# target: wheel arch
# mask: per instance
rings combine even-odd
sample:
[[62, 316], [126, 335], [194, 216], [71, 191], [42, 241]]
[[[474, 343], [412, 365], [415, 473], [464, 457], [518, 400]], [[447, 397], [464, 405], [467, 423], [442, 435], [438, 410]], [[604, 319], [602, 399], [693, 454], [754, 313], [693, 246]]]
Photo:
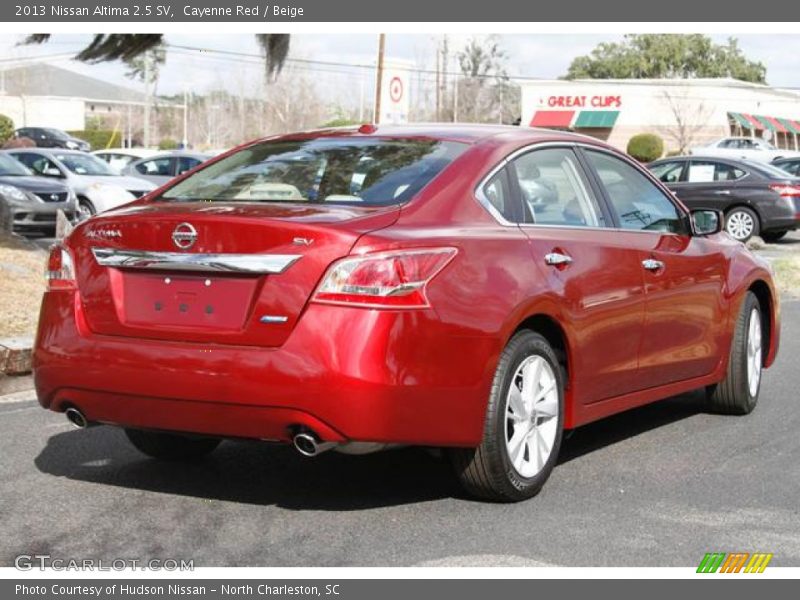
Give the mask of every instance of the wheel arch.
[[766, 337], [766, 347], [768, 351], [764, 357], [764, 367], [769, 366], [774, 358], [775, 350], [772, 345], [776, 335], [775, 326], [775, 301], [772, 290], [768, 284], [762, 279], [756, 279], [749, 285], [748, 290], [755, 295], [761, 308], [762, 328]]

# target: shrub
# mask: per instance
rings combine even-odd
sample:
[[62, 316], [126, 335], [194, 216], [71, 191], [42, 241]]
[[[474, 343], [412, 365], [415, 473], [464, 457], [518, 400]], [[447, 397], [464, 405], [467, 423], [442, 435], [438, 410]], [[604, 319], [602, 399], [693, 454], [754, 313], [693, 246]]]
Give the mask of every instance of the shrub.
[[159, 141], [158, 148], [160, 150], [174, 150], [178, 148], [179, 144], [175, 139], [169, 138], [164, 138]]
[[119, 132], [115, 130], [101, 129], [93, 129], [67, 131], [68, 134], [85, 141], [89, 143], [94, 150], [109, 148], [117, 148], [121, 147], [121, 136]]
[[359, 125], [363, 123], [344, 117], [337, 117], [337, 118], [330, 120], [320, 126], [323, 128], [331, 128], [343, 127]]
[[4, 143], [13, 138], [14, 134], [14, 124], [12, 119], [5, 115], [0, 114], [0, 145]]
[[661, 137], [654, 134], [644, 133], [633, 136], [629, 141], [627, 148], [628, 154], [637, 160], [645, 163], [650, 162], [659, 158], [663, 155], [664, 149], [664, 143]]

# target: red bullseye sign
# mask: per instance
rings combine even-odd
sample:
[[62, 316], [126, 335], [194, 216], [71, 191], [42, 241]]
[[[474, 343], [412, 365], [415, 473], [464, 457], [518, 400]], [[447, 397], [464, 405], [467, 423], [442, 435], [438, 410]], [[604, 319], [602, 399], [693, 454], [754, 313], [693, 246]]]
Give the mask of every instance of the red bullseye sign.
[[390, 82], [389, 89], [390, 98], [393, 102], [397, 103], [401, 101], [403, 94], [403, 85], [402, 80], [398, 77], [393, 77]]

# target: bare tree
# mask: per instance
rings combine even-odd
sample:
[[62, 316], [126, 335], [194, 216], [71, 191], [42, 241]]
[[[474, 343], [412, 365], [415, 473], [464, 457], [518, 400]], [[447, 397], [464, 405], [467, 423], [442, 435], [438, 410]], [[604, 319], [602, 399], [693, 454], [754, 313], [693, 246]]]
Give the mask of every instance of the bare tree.
[[689, 98], [686, 89], [676, 93], [665, 89], [662, 93], [662, 100], [672, 116], [674, 123], [669, 126], [660, 127], [661, 132], [677, 146], [677, 151], [682, 154], [694, 143], [700, 131], [705, 128], [712, 111], [703, 101], [698, 102]]

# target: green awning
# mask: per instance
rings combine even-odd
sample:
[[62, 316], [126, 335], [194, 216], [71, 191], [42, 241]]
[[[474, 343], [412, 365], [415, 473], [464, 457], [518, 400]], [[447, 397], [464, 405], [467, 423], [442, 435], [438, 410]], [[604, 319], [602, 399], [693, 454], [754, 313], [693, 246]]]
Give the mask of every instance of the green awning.
[[585, 128], [612, 128], [618, 118], [620, 111], [611, 111], [607, 110], [599, 111], [589, 111], [585, 110], [580, 112], [573, 126], [574, 129]]
[[764, 116], [753, 115], [756, 120], [763, 125], [765, 129], [776, 133], [780, 130]]
[[790, 132], [796, 134], [800, 134], [800, 130], [792, 120], [781, 118], [776, 119]]
[[737, 124], [743, 128], [749, 129], [753, 129], [753, 125], [742, 113], [730, 112], [728, 114], [730, 118], [732, 118]]

